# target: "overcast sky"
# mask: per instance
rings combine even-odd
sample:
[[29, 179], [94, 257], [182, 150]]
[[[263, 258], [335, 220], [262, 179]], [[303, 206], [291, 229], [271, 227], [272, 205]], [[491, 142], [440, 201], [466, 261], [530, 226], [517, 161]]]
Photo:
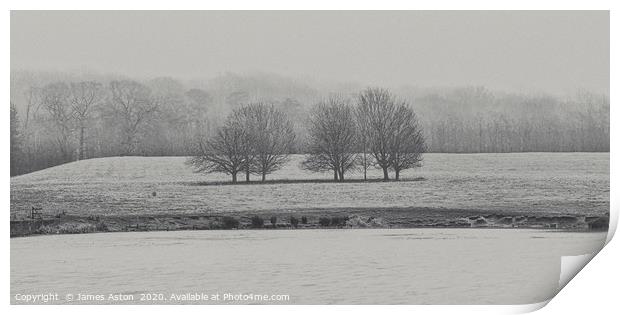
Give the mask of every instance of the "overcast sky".
[[607, 11], [573, 11], [461, 12], [447, 11], [313, 12], [269, 11], [252, 12], [158, 11], [112, 11], [96, 12], [74, 11], [12, 11], [11, 16], [11, 69], [73, 70], [84, 69], [143, 77], [170, 76], [181, 78], [210, 77], [223, 72], [271, 72], [292, 76], [305, 76], [320, 80], [352, 81], [364, 84], [395, 86], [402, 85], [434, 86], [483, 85], [493, 89], [524, 92], [573, 93], [580, 89], [609, 94], [609, 16]]

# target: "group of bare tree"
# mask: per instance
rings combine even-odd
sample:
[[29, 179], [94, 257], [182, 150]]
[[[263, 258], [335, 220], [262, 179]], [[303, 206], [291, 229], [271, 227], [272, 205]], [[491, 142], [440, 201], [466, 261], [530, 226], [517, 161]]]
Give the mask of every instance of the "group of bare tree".
[[[84, 159], [85, 144], [86, 140], [85, 134], [93, 114], [94, 108], [100, 104], [104, 97], [103, 89], [100, 83], [87, 81], [69, 83], [57, 82], [48, 84], [41, 88], [30, 87], [26, 92], [26, 106], [25, 115], [20, 130], [22, 142], [29, 141], [33, 134], [33, 123], [39, 123], [44, 126], [44, 136], [51, 138], [51, 142], [58, 152], [60, 162], [67, 162], [76, 159]], [[29, 146], [23, 152], [25, 158], [32, 159]], [[19, 164], [23, 165], [25, 161], [21, 160]], [[38, 142], [36, 135], [33, 141]]]
[[111, 100], [111, 109], [113, 114], [120, 122], [122, 137], [121, 143], [122, 151], [121, 155], [131, 155], [136, 153], [136, 138], [139, 132], [146, 121], [151, 118], [158, 109], [159, 99], [151, 94], [150, 89], [141, 84], [134, 81], [112, 81], [110, 84]]
[[308, 130], [309, 140], [307, 155], [302, 167], [308, 170], [320, 172], [333, 171], [335, 181], [344, 181], [346, 171], [362, 168], [365, 181], [367, 178], [366, 171], [371, 166], [383, 169], [383, 180], [389, 180], [389, 171], [393, 170], [395, 179], [399, 181], [401, 171], [419, 166], [426, 146], [421, 127], [413, 110], [407, 102], [398, 100], [386, 89], [368, 88], [358, 95], [356, 107], [350, 105], [342, 98], [331, 98], [316, 105], [312, 111]]
[[610, 147], [609, 97], [582, 91], [569, 98], [562, 98], [546, 95], [525, 95], [493, 92], [481, 87], [470, 87], [428, 92], [413, 92], [400, 90], [399, 95], [411, 100], [416, 106], [416, 112], [419, 116], [429, 145], [429, 152], [446, 153], [492, 153], [515, 152], [608, 152]]
[[[345, 181], [345, 173], [351, 170], [362, 168], [366, 180], [366, 171], [371, 165], [383, 169], [384, 180], [389, 180], [389, 170], [394, 172], [396, 181], [400, 178], [400, 171], [419, 166], [426, 148], [421, 128], [414, 112], [408, 103], [398, 100], [385, 89], [369, 88], [360, 94], [355, 107], [349, 104], [347, 99], [339, 97], [331, 97], [315, 105], [311, 112], [307, 129], [308, 142], [306, 146], [305, 159], [301, 164], [302, 169], [318, 172], [333, 172], [335, 181]], [[238, 108], [231, 113], [224, 124], [216, 130], [214, 135], [198, 142], [198, 151], [187, 162], [199, 172], [212, 173], [225, 173], [231, 175], [233, 184], [237, 182], [237, 174], [245, 173], [245, 180], [249, 183], [251, 174], [261, 175], [261, 181], [266, 181], [266, 175], [278, 170], [286, 163], [294, 145], [295, 134], [291, 123], [284, 113], [278, 110], [274, 106], [261, 103], [252, 103]]]
[[[122, 155], [156, 155], [187, 154], [184, 145], [189, 146], [195, 131], [204, 127], [204, 117], [210, 98], [206, 92], [198, 89], [168, 91], [162, 92], [166, 86], [175, 86], [175, 81], [162, 79], [148, 85], [132, 80], [112, 80], [106, 83], [94, 81], [55, 81], [39, 87], [33, 86], [27, 88], [23, 94], [24, 105], [21, 116], [15, 109], [15, 134], [19, 133], [21, 159], [15, 160], [11, 167], [15, 170], [12, 174], [20, 174], [63, 163], [95, 157]], [[173, 147], [166, 150], [159, 150], [162, 142], [175, 144], [183, 149]], [[171, 139], [165, 132], [175, 132]], [[183, 133], [176, 132], [180, 128], [184, 129]], [[152, 88], [158, 83], [157, 90]]]
[[251, 174], [262, 176], [260, 181], [265, 181], [267, 175], [278, 170], [286, 163], [295, 143], [295, 134], [292, 124], [283, 112], [270, 105], [262, 103], [252, 103], [236, 109], [229, 115], [225, 123], [215, 131], [215, 135], [198, 140], [198, 152], [187, 161], [199, 172], [212, 173], [216, 172], [229, 174], [232, 178], [232, 182], [237, 182], [237, 176], [240, 172], [245, 174], [245, 180], [249, 183]]

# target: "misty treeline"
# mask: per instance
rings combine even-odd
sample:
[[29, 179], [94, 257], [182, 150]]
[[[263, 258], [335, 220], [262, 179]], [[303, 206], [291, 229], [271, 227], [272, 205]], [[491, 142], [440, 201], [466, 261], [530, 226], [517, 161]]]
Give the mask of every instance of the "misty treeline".
[[[314, 105], [310, 110], [306, 126], [304, 150], [305, 158], [301, 165], [304, 169], [316, 172], [333, 172], [334, 181], [344, 181], [346, 172], [362, 168], [366, 179], [366, 169], [371, 166], [383, 169], [384, 180], [389, 180], [389, 171], [393, 171], [395, 180], [400, 180], [400, 171], [419, 166], [426, 148], [421, 128], [413, 110], [406, 101], [398, 100], [385, 89], [368, 88], [358, 95], [353, 104], [347, 98], [332, 96]], [[212, 173], [224, 173], [230, 175], [233, 183], [237, 183], [237, 175], [241, 173], [245, 174], [245, 181], [250, 183], [250, 174], [261, 175], [261, 181], [265, 181], [267, 175], [282, 168], [293, 151], [296, 136], [291, 123], [286, 114], [271, 105], [262, 103], [252, 103], [236, 109], [228, 116], [223, 126], [217, 128], [209, 138], [198, 140], [198, 149], [195, 156], [187, 161], [199, 172]]]
[[[364, 85], [316, 82], [310, 79], [295, 79], [264, 73], [242, 75], [226, 73], [207, 80], [178, 80], [171, 78], [140, 79], [94, 73], [39, 72], [11, 70], [11, 175], [21, 174], [72, 161], [98, 157], [129, 155], [158, 156], [195, 156], [198, 149], [196, 144], [213, 136], [225, 123], [230, 113], [249, 104], [261, 103], [287, 116], [295, 140], [287, 149], [291, 153], [309, 153], [312, 149], [309, 134], [315, 105], [338, 94], [344, 103], [357, 105], [359, 93], [365, 89]], [[609, 100], [608, 96], [582, 92], [566, 99], [542, 94], [527, 95], [511, 93], [493, 92], [481, 87], [445, 88], [400, 87], [391, 89], [392, 93], [414, 110], [429, 152], [456, 152], [609, 151]]]

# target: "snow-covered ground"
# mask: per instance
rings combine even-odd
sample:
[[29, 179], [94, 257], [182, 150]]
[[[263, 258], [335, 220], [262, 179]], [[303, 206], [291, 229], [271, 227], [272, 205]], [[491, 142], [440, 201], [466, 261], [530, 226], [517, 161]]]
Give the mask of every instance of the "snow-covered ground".
[[[224, 174], [196, 174], [185, 163], [186, 157], [113, 157], [79, 161], [16, 177], [11, 178], [11, 214], [23, 214], [34, 206], [41, 206], [46, 213], [65, 211], [69, 214], [87, 215], [204, 214], [216, 212], [322, 209], [350, 207], [383, 208], [420, 207], [487, 210], [496, 212], [507, 211], [530, 211], [534, 213], [555, 213], [599, 215], [609, 211], [609, 153], [512, 153], [508, 154], [426, 154], [422, 167], [401, 173], [402, 179], [424, 177], [424, 181], [332, 183], [297, 183], [254, 185], [195, 185], [200, 182], [231, 180]], [[283, 170], [270, 175], [267, 179], [330, 179], [332, 174], [318, 174], [301, 170], [298, 166], [303, 156], [292, 156], [291, 160]], [[373, 169], [369, 171], [369, 178], [381, 178], [381, 171]], [[361, 172], [348, 174], [347, 178], [361, 178]]]

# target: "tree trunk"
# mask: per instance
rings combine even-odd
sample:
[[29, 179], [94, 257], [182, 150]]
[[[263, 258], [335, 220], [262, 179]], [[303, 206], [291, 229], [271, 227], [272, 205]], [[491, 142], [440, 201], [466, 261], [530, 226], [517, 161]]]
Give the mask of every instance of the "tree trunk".
[[364, 181], [368, 180], [367, 179], [367, 162], [366, 151], [366, 147], [365, 138], [363, 141], [363, 158], [364, 176]]
[[399, 178], [399, 174], [400, 170], [398, 169], [396, 169], [395, 172], [395, 180], [397, 180], [398, 182]]
[[80, 130], [79, 149], [78, 160], [83, 160], [84, 158], [84, 126], [81, 126]]
[[60, 146], [59, 144], [61, 156], [63, 160], [63, 162], [70, 162], [72, 159], [72, 152], [68, 145], [68, 140], [66, 136], [62, 136], [62, 140], [59, 140]]
[[124, 143], [122, 143], [123, 151], [122, 155], [129, 156], [134, 155], [137, 148], [136, 147], [136, 141], [137, 131], [136, 127], [129, 126], [125, 126], [123, 129], [124, 134], [125, 132], [124, 139]]
[[237, 173], [235, 172], [231, 174], [232, 176], [232, 182], [235, 183], [237, 182]]
[[126, 135], [124, 141], [123, 145], [122, 143], [123, 151], [121, 155], [122, 156], [130, 156], [133, 154], [134, 148], [133, 150], [133, 145], [134, 139], [132, 135]]
[[338, 181], [338, 173], [337, 169], [334, 169], [334, 181]]
[[266, 179], [266, 173], [264, 172], [263, 171], [261, 180], [263, 183]]
[[388, 167], [386, 166], [387, 167], [383, 167], [384, 180], [387, 180], [385, 181], [389, 180]]
[[344, 180], [344, 172], [341, 168], [339, 171], [339, 179], [342, 183]]
[[[250, 164], [248, 163], [246, 163], [245, 168], [245, 172], [246, 182], [250, 182]], [[249, 157], [246, 157], [246, 161], [249, 161]]]

